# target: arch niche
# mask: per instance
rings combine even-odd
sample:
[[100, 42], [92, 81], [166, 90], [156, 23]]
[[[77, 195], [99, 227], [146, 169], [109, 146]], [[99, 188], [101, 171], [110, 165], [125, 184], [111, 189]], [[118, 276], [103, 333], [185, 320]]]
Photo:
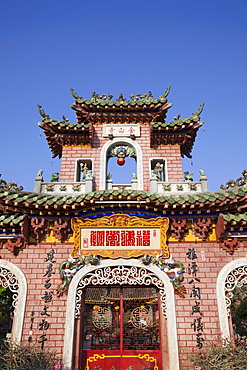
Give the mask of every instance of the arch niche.
[[106, 182], [107, 170], [108, 160], [107, 156], [108, 152], [111, 148], [112, 147], [117, 146], [126, 145], [133, 148], [135, 150], [136, 156], [136, 167], [137, 185], [137, 189], [139, 190], [143, 190], [143, 166], [142, 151], [140, 145], [136, 142], [131, 139], [127, 138], [115, 138], [111, 140], [106, 142], [102, 148], [100, 156], [100, 190], [105, 190], [106, 188]]
[[24, 274], [19, 267], [12, 263], [8, 261], [4, 260], [0, 260], [0, 285], [6, 288], [9, 288], [13, 293], [13, 305], [15, 309], [14, 312], [14, 316], [11, 337], [12, 340], [19, 342], [21, 341], [23, 326], [25, 309], [27, 292], [27, 283], [26, 278]]
[[162, 369], [173, 370], [179, 370], [178, 348], [176, 322], [174, 290], [170, 280], [167, 275], [156, 266], [145, 266], [142, 262], [135, 259], [120, 259], [116, 260], [102, 260], [98, 266], [89, 265], [82, 268], [73, 278], [69, 288], [67, 303], [65, 331], [63, 361], [65, 370], [72, 370], [73, 363], [75, 336], [75, 321], [76, 313], [80, 304], [80, 299], [83, 288], [90, 284], [97, 285], [107, 284], [107, 279], [109, 284], [118, 284], [147, 285], [151, 284], [156, 285], [160, 292], [162, 313], [161, 321], [166, 322], [167, 340], [167, 351], [169, 361], [163, 364]]
[[229, 325], [230, 311], [232, 292], [236, 286], [240, 287], [245, 284], [247, 284], [247, 257], [238, 259], [232, 261], [223, 267], [218, 276], [216, 289], [217, 293], [218, 310], [219, 314], [220, 326], [220, 331], [224, 337], [230, 337], [230, 329]]

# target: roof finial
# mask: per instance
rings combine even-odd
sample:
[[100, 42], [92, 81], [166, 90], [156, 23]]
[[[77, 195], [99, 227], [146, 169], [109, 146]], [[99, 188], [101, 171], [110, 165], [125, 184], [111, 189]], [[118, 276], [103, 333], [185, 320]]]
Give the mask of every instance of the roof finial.
[[44, 111], [44, 109], [40, 109], [43, 107], [41, 105], [37, 104], [38, 109], [39, 113], [42, 117], [46, 119], [46, 118], [50, 118], [49, 115], [47, 115]]
[[76, 93], [73, 88], [70, 88], [70, 91], [73, 97], [76, 99], [82, 100], [83, 98]]

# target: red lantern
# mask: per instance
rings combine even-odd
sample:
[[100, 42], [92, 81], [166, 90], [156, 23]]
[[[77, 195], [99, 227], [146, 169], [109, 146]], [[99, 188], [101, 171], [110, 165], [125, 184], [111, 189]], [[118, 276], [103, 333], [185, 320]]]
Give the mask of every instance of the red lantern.
[[121, 166], [125, 164], [125, 159], [121, 157], [120, 156], [117, 160], [117, 164]]

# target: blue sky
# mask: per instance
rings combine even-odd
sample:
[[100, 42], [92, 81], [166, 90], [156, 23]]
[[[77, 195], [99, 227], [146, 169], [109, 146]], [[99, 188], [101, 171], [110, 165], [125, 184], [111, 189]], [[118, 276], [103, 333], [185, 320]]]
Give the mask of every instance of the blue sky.
[[247, 96], [247, 0], [96, 0], [92, 1], [74, 0], [0, 0], [0, 162], [0, 172], [4, 180], [16, 182], [28, 191], [32, 191], [35, 177], [39, 169], [43, 168], [45, 181], [50, 181], [50, 173], [59, 171], [60, 160], [52, 158], [44, 136], [37, 124], [41, 119], [37, 110], [37, 103], [53, 118], [60, 119], [63, 114], [75, 123], [75, 115], [69, 105], [75, 101], [68, 90], [72, 87], [83, 98], [90, 98], [92, 90], [102, 94], [112, 93], [116, 99], [121, 92], [126, 97], [133, 93], [146, 93], [152, 89], [154, 97], [158, 97], [170, 86], [169, 102], [173, 103], [166, 120], [171, 122], [178, 113], [184, 118], [191, 115], [204, 101], [205, 107], [201, 117], [205, 123], [198, 133], [192, 154], [194, 158], [183, 160], [183, 171], [195, 172], [194, 179], [199, 179], [199, 169], [204, 169], [208, 177], [210, 190], [218, 190], [220, 185], [231, 179], [236, 179], [247, 166], [247, 120], [246, 116]]

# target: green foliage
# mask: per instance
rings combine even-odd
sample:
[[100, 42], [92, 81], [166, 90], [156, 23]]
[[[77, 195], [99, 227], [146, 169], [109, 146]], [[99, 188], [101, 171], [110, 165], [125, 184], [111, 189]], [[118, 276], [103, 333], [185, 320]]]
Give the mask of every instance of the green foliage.
[[238, 287], [234, 289], [233, 293], [231, 309], [232, 319], [234, 330], [238, 335], [243, 336], [247, 336], [247, 285], [244, 285], [240, 288]]
[[13, 310], [12, 301], [12, 297], [13, 293], [7, 288], [0, 286], [0, 325], [8, 321], [10, 314]]
[[62, 369], [62, 365], [58, 364], [58, 360], [55, 351], [47, 350], [43, 350], [39, 348], [41, 347], [36, 347], [27, 343], [14, 343], [10, 342], [1, 345], [0, 350], [0, 370], [43, 370]]
[[246, 338], [238, 337], [230, 339], [219, 339], [215, 341], [211, 342], [206, 345], [200, 351], [197, 347], [194, 352], [190, 357], [190, 359], [193, 365], [189, 368], [195, 370], [247, 370], [247, 345]]

